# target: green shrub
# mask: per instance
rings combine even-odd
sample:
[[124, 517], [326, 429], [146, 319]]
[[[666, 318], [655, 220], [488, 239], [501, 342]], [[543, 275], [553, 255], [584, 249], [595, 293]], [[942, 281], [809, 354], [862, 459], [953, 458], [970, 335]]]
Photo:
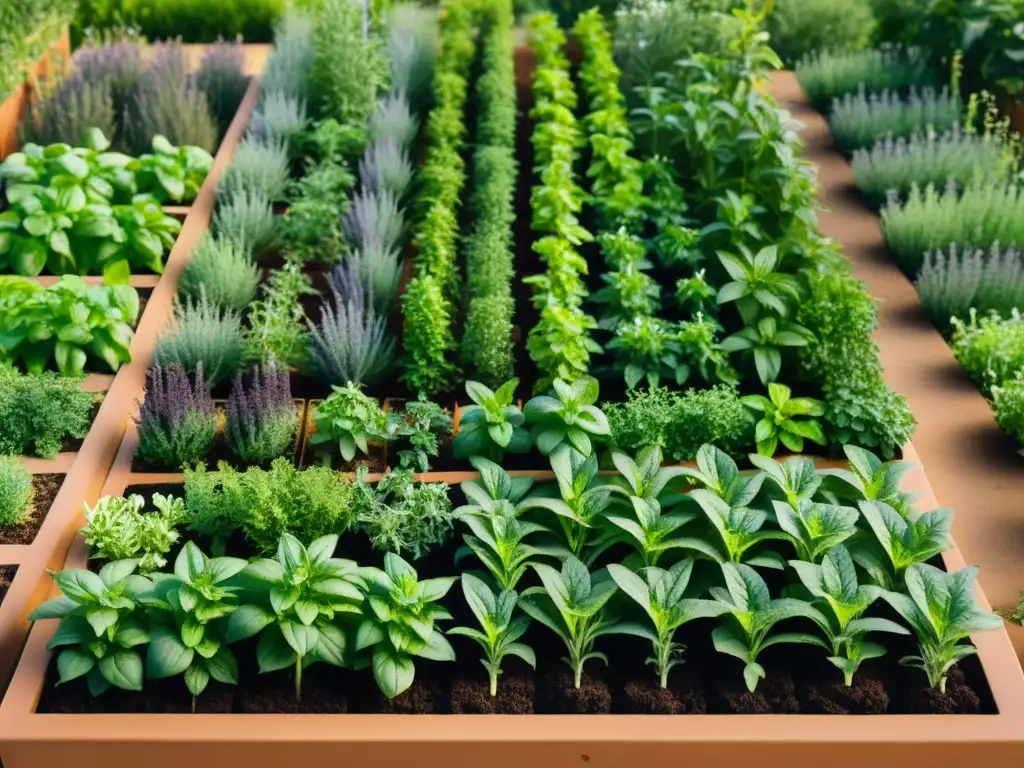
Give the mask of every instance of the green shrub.
[[400, 554], [408, 551], [413, 559], [418, 559], [445, 542], [452, 534], [455, 518], [448, 494], [448, 486], [443, 483], [412, 483], [412, 470], [399, 469], [388, 473], [375, 485], [368, 484], [360, 477], [356, 486], [354, 503], [359, 527], [369, 538], [375, 550]]
[[287, 148], [289, 157], [297, 154], [299, 140], [309, 123], [305, 101], [300, 97], [291, 96], [282, 91], [263, 91], [260, 105], [252, 114], [248, 128], [249, 136], [258, 139], [262, 144], [273, 147], [281, 144]]
[[949, 181], [964, 189], [975, 177], [987, 184], [1006, 178], [1010, 167], [1006, 150], [988, 136], [964, 133], [955, 127], [951, 132], [939, 135], [932, 133], [915, 135], [907, 139], [885, 138], [875, 143], [873, 147], [853, 150], [852, 168], [856, 184], [874, 206], [879, 207], [886, 201], [888, 193], [893, 192], [903, 199], [914, 184], [922, 187], [931, 184], [940, 186]]
[[972, 307], [982, 313], [993, 311], [1005, 316], [1015, 309], [1024, 309], [1024, 264], [1019, 251], [1012, 249], [1002, 249], [996, 244], [989, 252], [973, 248], [959, 249], [953, 244], [947, 252], [939, 251], [926, 254], [915, 284], [923, 306], [939, 329], [948, 329], [951, 317], [965, 317]]
[[269, 93], [279, 92], [294, 98], [302, 98], [307, 104], [312, 93], [311, 77], [314, 54], [313, 31], [313, 19], [308, 15], [289, 8], [281, 18], [275, 27], [273, 46], [261, 79], [261, 88]]
[[246, 345], [245, 358], [259, 361], [265, 364], [273, 360], [294, 369], [305, 369], [308, 364], [308, 321], [301, 302], [301, 296], [315, 294], [309, 279], [303, 274], [298, 264], [291, 263], [271, 273], [262, 288], [260, 298], [249, 305], [248, 314], [249, 330], [245, 338]]
[[868, 95], [863, 88], [856, 94], [848, 94], [834, 101], [829, 120], [830, 129], [839, 149], [848, 153], [856, 149], [870, 146], [883, 137], [906, 138], [925, 131], [945, 132], [953, 129], [961, 118], [962, 106], [958, 97], [952, 96], [945, 89], [937, 94], [928, 87], [919, 93], [913, 88], [907, 98], [900, 98], [895, 92], [887, 91]]
[[217, 122], [221, 132], [225, 131], [235, 115], [249, 85], [249, 78], [244, 72], [245, 53], [240, 42], [226, 42], [220, 41], [207, 47], [195, 77], [197, 85], [206, 95], [210, 110]]
[[877, 323], [877, 307], [860, 282], [850, 276], [844, 262], [836, 262], [833, 266], [809, 275], [810, 298], [800, 304], [795, 321], [812, 332], [815, 341], [799, 349], [799, 365], [807, 379], [820, 386], [826, 406], [824, 423], [829, 445], [853, 444], [891, 456], [908, 441], [914, 430], [916, 422], [904, 398], [890, 389], [883, 378], [877, 346], [871, 338]]
[[1024, 196], [1015, 185], [973, 182], [961, 191], [948, 185], [942, 193], [932, 184], [922, 190], [914, 185], [904, 203], [890, 202], [881, 210], [881, 220], [887, 248], [904, 270], [912, 276], [916, 274], [926, 253], [935, 249], [944, 249], [953, 243], [986, 249], [997, 243], [1007, 247], [1024, 246]]
[[629, 452], [636, 452], [649, 445], [661, 445], [667, 458], [677, 461], [693, 460], [702, 444], [712, 444], [730, 455], [739, 455], [754, 445], [753, 421], [734, 386], [717, 385], [703, 390], [674, 391], [664, 387], [628, 390], [626, 403], [605, 403], [602, 407], [609, 420], [614, 446]]
[[239, 313], [228, 310], [221, 310], [204, 295], [197, 301], [190, 299], [175, 304], [174, 317], [164, 332], [158, 336], [154, 352], [154, 361], [157, 365], [166, 366], [172, 363], [179, 363], [191, 376], [202, 366], [206, 379], [211, 388], [235, 375], [242, 363], [244, 351], [244, 334]]
[[1024, 370], [1024, 318], [1016, 308], [1005, 318], [994, 312], [984, 315], [971, 308], [966, 320], [959, 318], [952, 318], [953, 331], [951, 344], [954, 354], [971, 378], [987, 397], [992, 397], [993, 388], [1002, 386], [1013, 379]]
[[76, 25], [76, 38], [86, 31], [100, 32], [117, 31], [126, 26], [136, 29], [139, 34], [149, 39], [169, 39], [180, 38], [189, 43], [213, 43], [220, 38], [231, 39], [240, 36], [249, 43], [267, 43], [272, 41], [274, 23], [282, 14], [286, 5], [285, 0], [109, 0], [105, 2], [89, 1], [80, 2]]
[[404, 333], [402, 343], [405, 354], [403, 363], [404, 371], [401, 378], [413, 391], [431, 396], [447, 390], [452, 386], [457, 369], [447, 352], [455, 347], [451, 326], [451, 308], [436, 280], [430, 275], [413, 277], [401, 299], [404, 319]]
[[29, 513], [33, 497], [32, 475], [21, 464], [16, 456], [0, 456], [0, 526], [14, 526], [23, 522]]
[[213, 230], [219, 238], [233, 242], [238, 248], [257, 256], [273, 244], [277, 236], [278, 218], [274, 214], [273, 207], [270, 200], [262, 190], [251, 190], [249, 191], [237, 191], [228, 196], [220, 198], [213, 217]]
[[[993, 387], [993, 394], [996, 420], [1002, 429], [1017, 440], [1020, 445], [1024, 447], [1024, 373], [1018, 372], [1012, 379], [997, 387]], [[1024, 600], [1019, 609], [1021, 618], [1024, 618]], [[1021, 623], [1020, 618], [1016, 623]]]
[[317, 466], [298, 471], [288, 459], [281, 458], [274, 460], [269, 471], [252, 467], [241, 473], [221, 462], [217, 473], [186, 469], [184, 477], [187, 516], [186, 524], [189, 529], [223, 543], [233, 530], [241, 530], [249, 541], [263, 554], [273, 554], [284, 532], [290, 533], [301, 541], [312, 541], [327, 534], [342, 534], [352, 526], [356, 509], [352, 482], [330, 469]]
[[204, 292], [211, 303], [224, 309], [240, 311], [248, 306], [255, 295], [259, 277], [259, 271], [248, 254], [231, 241], [215, 239], [207, 233], [200, 240], [182, 274], [179, 289], [182, 296], [197, 301]]
[[875, 22], [870, 0], [777, 0], [767, 20], [767, 29], [770, 35], [770, 44], [786, 64], [791, 66], [805, 56], [822, 50], [841, 51], [859, 51], [869, 45]]
[[362, 5], [346, 0], [324, 0], [322, 7], [316, 14], [313, 30], [314, 50], [312, 66], [312, 83], [320, 115], [334, 119], [343, 124], [351, 123], [364, 125], [388, 79], [388, 66], [383, 56], [382, 47], [376, 35], [363, 36]]
[[6, 99], [10, 94], [24, 79], [26, 66], [32, 63], [45, 51], [46, 47], [59, 33], [60, 25], [72, 17], [75, 7], [75, 0], [6, 0], [0, 7], [0, 102]]
[[38, 374], [23, 374], [8, 366], [0, 365], [0, 454], [26, 455], [53, 458], [60, 450], [66, 438], [84, 438], [89, 428], [91, 412], [97, 396], [81, 390], [79, 386], [81, 378], [60, 376], [53, 372]]
[[820, 111], [826, 111], [832, 104], [834, 99], [863, 90], [868, 93], [879, 93], [887, 90], [901, 93], [913, 86], [920, 88], [937, 85], [938, 81], [932, 76], [925, 58], [916, 50], [891, 49], [887, 50], [866, 50], [854, 52], [819, 51], [811, 53], [796, 64], [795, 73], [808, 100]]
[[278, 139], [263, 141], [248, 137], [241, 142], [220, 184], [218, 194], [230, 199], [253, 193], [259, 194], [271, 201], [283, 200], [290, 176], [290, 163], [286, 141]]

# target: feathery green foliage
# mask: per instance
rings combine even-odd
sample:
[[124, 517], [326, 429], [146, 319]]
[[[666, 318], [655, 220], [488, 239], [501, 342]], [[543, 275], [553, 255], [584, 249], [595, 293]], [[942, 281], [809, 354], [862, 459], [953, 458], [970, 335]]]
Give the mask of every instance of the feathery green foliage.
[[979, 248], [958, 249], [954, 243], [948, 250], [927, 253], [915, 283], [922, 304], [940, 331], [948, 328], [952, 317], [965, 317], [972, 307], [982, 313], [993, 311], [1006, 316], [1015, 308], [1024, 309], [1024, 266], [1020, 252], [1014, 249], [1002, 249], [996, 244], [987, 252]]
[[224, 309], [240, 311], [247, 307], [255, 295], [260, 273], [249, 255], [231, 241], [216, 239], [206, 233], [194, 249], [192, 256], [181, 276], [179, 291], [183, 297], [198, 300], [204, 292], [210, 302]]
[[277, 235], [278, 221], [274, 214], [271, 201], [262, 190], [233, 191], [229, 196], [221, 196], [213, 216], [213, 231], [220, 238], [231, 242], [240, 249], [256, 256], [273, 244]]
[[20, 463], [16, 456], [0, 456], [0, 526], [12, 526], [17, 525], [23, 521], [29, 512], [33, 496], [32, 476]]
[[795, 68], [796, 75], [807, 98], [818, 109], [825, 112], [832, 104], [834, 99], [857, 92], [861, 88], [868, 93], [887, 91], [902, 92], [914, 85], [919, 88], [938, 84], [930, 71], [926, 60], [917, 50], [890, 49], [886, 50], [865, 50], [849, 52], [822, 50], [810, 53], [798, 62]]
[[188, 298], [184, 303], [176, 302], [173, 320], [158, 338], [154, 351], [154, 362], [162, 367], [177, 362], [192, 376], [201, 365], [210, 388], [236, 375], [242, 363], [244, 350], [244, 333], [241, 322], [241, 316], [235, 311], [220, 309], [203, 294], [198, 301]]

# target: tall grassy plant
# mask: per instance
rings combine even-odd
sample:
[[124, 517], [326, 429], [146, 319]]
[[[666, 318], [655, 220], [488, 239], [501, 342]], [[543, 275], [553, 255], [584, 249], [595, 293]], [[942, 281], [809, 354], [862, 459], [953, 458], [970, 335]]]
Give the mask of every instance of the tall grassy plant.
[[431, 83], [434, 73], [438, 36], [436, 11], [409, 1], [392, 6], [388, 16], [388, 36], [386, 53], [393, 87], [404, 93], [417, 112], [424, 113], [431, 103]]
[[206, 47], [199, 69], [195, 76], [196, 84], [206, 95], [210, 110], [217, 121], [222, 133], [233, 118], [244, 96], [249, 83], [249, 78], [244, 72], [244, 49], [239, 41], [229, 42], [219, 41]]
[[259, 271], [248, 253], [230, 240], [215, 239], [207, 232], [193, 251], [192, 257], [182, 274], [179, 287], [180, 295], [198, 301], [203, 294], [216, 306], [226, 309], [240, 311], [246, 308], [254, 298], [259, 280]]
[[263, 141], [252, 138], [246, 138], [239, 144], [220, 186], [219, 193], [230, 198], [247, 193], [258, 193], [272, 201], [284, 199], [290, 176], [290, 161], [286, 141], [276, 139]]
[[262, 191], [246, 190], [220, 196], [213, 218], [213, 229], [219, 238], [231, 241], [240, 249], [257, 256], [273, 244], [277, 234], [278, 221], [274, 214], [272, 203]]
[[298, 140], [309, 124], [305, 99], [298, 97], [290, 96], [282, 90], [264, 91], [259, 107], [252, 114], [247, 132], [249, 137], [268, 145], [280, 144], [287, 147], [289, 155], [294, 156], [299, 151]]
[[175, 304], [173, 319], [166, 330], [158, 337], [154, 352], [154, 363], [164, 367], [177, 362], [190, 375], [195, 376], [200, 369], [205, 372], [206, 380], [211, 388], [235, 375], [242, 363], [244, 352], [244, 335], [240, 313], [222, 310], [202, 295], [198, 301], [190, 299]]
[[313, 23], [311, 16], [293, 9], [288, 9], [275, 27], [273, 46], [261, 79], [261, 87], [268, 92], [279, 92], [294, 98], [300, 98], [308, 101], [312, 94], [311, 82], [314, 56]]
[[971, 307], [983, 313], [994, 311], [1002, 315], [1008, 315], [1015, 309], [1024, 309], [1024, 260], [1017, 249], [1001, 249], [997, 244], [988, 251], [978, 248], [958, 249], [954, 243], [947, 251], [941, 250], [926, 254], [915, 284], [923, 306], [939, 329], [947, 329], [952, 317], [966, 317]]
[[832, 104], [834, 99], [863, 90], [868, 93], [877, 93], [887, 90], [901, 93], [913, 86], [918, 88], [938, 85], [938, 80], [930, 71], [927, 61], [917, 49], [888, 49], [882, 50], [841, 51], [822, 50], [808, 54], [795, 65], [795, 73], [808, 100], [820, 111], [826, 111]]
[[962, 105], [959, 98], [945, 89], [940, 92], [927, 88], [920, 92], [913, 88], [906, 98], [902, 98], [895, 92], [888, 90], [868, 95], [863, 88], [856, 94], [849, 94], [833, 102], [829, 123], [832, 135], [841, 151], [848, 152], [871, 145], [876, 141], [885, 137], [904, 138], [926, 131], [944, 132], [952, 130], [962, 117]]
[[881, 217], [887, 247], [904, 270], [913, 277], [921, 266], [925, 253], [937, 249], [946, 249], [951, 243], [987, 249], [997, 243], [1007, 246], [1024, 247], [1024, 196], [1015, 185], [1007, 184], [988, 185], [972, 181], [962, 192], [950, 184], [941, 192], [933, 184], [923, 189], [913, 186], [904, 203], [892, 199], [882, 210]]

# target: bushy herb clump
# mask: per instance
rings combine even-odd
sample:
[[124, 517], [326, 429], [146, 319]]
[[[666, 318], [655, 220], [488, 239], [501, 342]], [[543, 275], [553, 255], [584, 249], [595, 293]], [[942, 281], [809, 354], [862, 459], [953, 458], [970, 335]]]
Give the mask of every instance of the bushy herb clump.
[[875, 24], [871, 0], [852, 0], [848, 3], [835, 0], [777, 0], [767, 20], [767, 28], [772, 46], [785, 64], [792, 66], [808, 55], [823, 51], [855, 52], [868, 47]]
[[810, 53], [796, 64], [795, 71], [804, 92], [811, 104], [821, 111], [826, 111], [836, 98], [855, 93], [861, 88], [868, 93], [879, 93], [884, 91], [903, 92], [913, 86], [919, 88], [937, 84], [925, 58], [917, 49], [874, 49], [855, 51], [841, 51], [823, 49]]
[[287, 148], [289, 156], [294, 156], [299, 150], [299, 141], [309, 122], [305, 102], [302, 98], [289, 95], [282, 90], [263, 91], [260, 105], [252, 114], [248, 128], [248, 136], [261, 143], [270, 146], [281, 145]]
[[261, 190], [250, 190], [234, 191], [227, 195], [220, 196], [213, 217], [212, 230], [219, 238], [230, 241], [242, 250], [257, 256], [273, 244], [278, 233], [279, 220], [274, 214], [271, 199]]
[[184, 463], [191, 463], [203, 459], [212, 447], [217, 432], [217, 416], [215, 407], [203, 377], [203, 363], [199, 362], [195, 371], [195, 383], [190, 382], [185, 370], [178, 362], [172, 362], [163, 367], [156, 363], [147, 373], [147, 383], [144, 401], [138, 404], [139, 412], [137, 420], [139, 439], [139, 456], [152, 465], [177, 469]]
[[292, 263], [272, 272], [261, 290], [260, 298], [250, 304], [248, 308], [249, 330], [245, 338], [245, 359], [256, 360], [266, 364], [273, 359], [282, 365], [295, 369], [304, 369], [308, 362], [308, 321], [301, 302], [303, 296], [315, 293], [308, 277], [303, 274], [299, 264]]
[[17, 456], [8, 456], [0, 455], [0, 526], [14, 526], [22, 523], [30, 511], [33, 495], [32, 475], [21, 464]]
[[647, 445], [661, 445], [667, 457], [675, 461], [693, 461], [701, 445], [710, 443], [729, 455], [739, 455], [753, 445], [753, 420], [741, 401], [735, 386], [717, 385], [711, 388], [699, 390], [673, 391], [665, 387], [632, 390], [627, 393], [627, 402], [605, 403], [603, 407], [611, 427], [612, 441], [619, 449], [636, 452]]
[[953, 333], [951, 343], [954, 354], [971, 378], [987, 397], [991, 397], [993, 388], [1001, 386], [1015, 378], [1018, 372], [1024, 371], [1024, 318], [1019, 310], [1015, 308], [1005, 318], [996, 313], [981, 314], [972, 308], [966, 318], [952, 318]]
[[926, 253], [936, 249], [945, 249], [954, 243], [964, 247], [989, 248], [997, 243], [1004, 247], [1024, 247], [1024, 194], [1013, 184], [986, 184], [973, 181], [962, 190], [951, 184], [941, 191], [932, 184], [924, 188], [913, 186], [905, 202], [891, 201], [882, 209], [881, 218], [887, 248], [903, 269], [912, 276], [916, 274]]
[[181, 276], [179, 290], [183, 297], [197, 302], [204, 294], [213, 305], [227, 310], [240, 311], [248, 306], [255, 295], [259, 277], [259, 271], [248, 253], [230, 240], [217, 239], [206, 233], [197, 245]]
[[247, 137], [239, 145], [221, 183], [218, 193], [228, 199], [239, 197], [247, 194], [259, 194], [271, 201], [283, 200], [290, 176], [290, 162], [286, 143], [283, 139], [271, 138], [265, 140]]
[[[993, 396], [996, 421], [1002, 429], [1017, 440], [1024, 451], [1024, 372], [1018, 372], [1013, 378], [998, 386], [993, 388]], [[1024, 619], [1024, 602], [1018, 609], [1018, 615]]]
[[840, 150], [849, 153], [856, 149], [870, 146], [883, 137], [906, 138], [929, 130], [942, 133], [952, 130], [961, 119], [963, 109], [959, 97], [951, 94], [946, 90], [936, 93], [932, 88], [926, 88], [919, 93], [913, 88], [905, 99], [890, 90], [868, 95], [862, 88], [857, 94], [849, 94], [833, 102], [829, 123], [833, 137]]
[[235, 311], [219, 308], [203, 294], [197, 302], [187, 298], [184, 303], [176, 302], [173, 320], [158, 338], [154, 352], [154, 363], [164, 366], [177, 362], [189, 375], [196, 375], [201, 367], [205, 373], [206, 380], [211, 388], [235, 375], [243, 361], [245, 345], [241, 316]]
[[52, 372], [37, 374], [23, 374], [11, 367], [0, 364], [0, 454], [29, 455], [52, 459], [59, 451], [67, 438], [83, 438], [88, 431], [91, 412], [98, 396], [80, 389], [80, 378], [60, 376]]
[[398, 469], [386, 474], [375, 484], [367, 483], [361, 476], [356, 485], [354, 505], [358, 518], [358, 526], [370, 539], [374, 549], [400, 555], [404, 552], [417, 561], [433, 549], [443, 544], [452, 535], [455, 518], [448, 495], [448, 486], [443, 483], [413, 483], [411, 470]]
[[1003, 249], [996, 244], [988, 251], [978, 248], [958, 249], [954, 243], [948, 249], [927, 253], [915, 283], [922, 304], [937, 327], [942, 330], [948, 329], [952, 317], [966, 317], [972, 307], [983, 314], [993, 310], [1001, 315], [1008, 315], [1015, 308], [1024, 308], [1024, 266], [1020, 252], [1013, 248]]
[[145, 499], [137, 494], [125, 498], [108, 496], [100, 498], [94, 507], [86, 507], [84, 514], [86, 524], [82, 531], [83, 537], [91, 549], [90, 558], [111, 561], [139, 558], [139, 569], [144, 573], [152, 573], [166, 566], [166, 555], [181, 536], [177, 529], [185, 517], [183, 499], [153, 494], [153, 505], [157, 511], [144, 511]]
[[227, 404], [225, 435], [228, 445], [237, 457], [248, 463], [262, 463], [284, 455], [293, 447], [298, 420], [296, 406], [291, 396], [289, 375], [271, 360], [268, 364], [251, 368], [248, 373], [235, 379]]
[[235, 115], [248, 87], [249, 79], [244, 72], [245, 51], [239, 41], [228, 42], [221, 40], [206, 47], [199, 69], [195, 74], [196, 85], [205, 93], [210, 110], [217, 122], [221, 133], [225, 130]]

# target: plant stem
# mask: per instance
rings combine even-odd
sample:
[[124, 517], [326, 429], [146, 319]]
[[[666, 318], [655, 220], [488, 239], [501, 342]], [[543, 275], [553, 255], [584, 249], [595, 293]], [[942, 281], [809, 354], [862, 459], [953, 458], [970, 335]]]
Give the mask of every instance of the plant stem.
[[492, 698], [496, 696], [497, 688], [498, 677], [498, 673], [497, 669], [492, 667], [489, 671], [490, 685], [490, 694]]
[[574, 665], [574, 684], [576, 689], [579, 689], [581, 687], [582, 667], [582, 663]]
[[295, 683], [295, 687], [296, 701], [301, 701], [301, 691], [302, 669], [302, 657], [296, 654]]
[[194, 694], [191, 698], [191, 712], [192, 714], [196, 714], [196, 697]]

